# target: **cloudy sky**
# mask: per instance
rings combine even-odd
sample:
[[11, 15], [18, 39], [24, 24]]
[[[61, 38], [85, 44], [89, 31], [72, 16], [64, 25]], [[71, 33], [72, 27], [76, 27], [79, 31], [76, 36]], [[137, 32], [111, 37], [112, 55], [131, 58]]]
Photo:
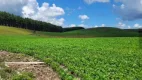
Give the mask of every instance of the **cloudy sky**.
[[51, 23], [56, 25], [60, 25], [64, 27], [68, 27], [81, 26], [88, 28], [93, 27], [103, 27], [107, 26], [123, 28], [138, 28], [142, 27], [142, 0], [0, 0], [0, 11], [6, 11], [13, 14], [23, 16], [21, 17], [26, 17]]

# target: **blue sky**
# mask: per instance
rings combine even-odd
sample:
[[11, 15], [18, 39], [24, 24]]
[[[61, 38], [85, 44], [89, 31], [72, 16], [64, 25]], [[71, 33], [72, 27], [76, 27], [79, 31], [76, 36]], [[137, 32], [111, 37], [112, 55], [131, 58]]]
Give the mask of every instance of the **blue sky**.
[[[0, 8], [1, 11], [6, 11], [11, 13], [18, 14], [23, 17], [26, 17], [47, 22], [54, 24], [64, 26], [62, 27], [67, 27], [82, 26], [87, 28], [94, 27], [102, 27], [106, 26], [122, 28], [138, 28], [142, 27], [142, 0], [21, 0], [21, 2], [16, 0], [0, 0], [1, 1]], [[11, 9], [10, 11], [8, 8], [9, 6]], [[4, 7], [7, 6], [7, 8], [1, 8]], [[16, 4], [21, 4], [20, 6]], [[14, 11], [15, 9], [15, 13]]]
[[[43, 2], [47, 2], [51, 4], [55, 4], [60, 7], [62, 7], [65, 11], [65, 15], [63, 15], [63, 16], [65, 20], [65, 25], [68, 25], [73, 24], [78, 25], [83, 24], [88, 26], [86, 27], [102, 26], [100, 25], [105, 24], [105, 26], [119, 27], [118, 26], [120, 22], [123, 24], [128, 25], [126, 26], [125, 27], [125, 28], [129, 28], [127, 27], [129, 26], [133, 27], [136, 23], [137, 24], [141, 25], [142, 21], [141, 19], [132, 20], [128, 21], [130, 20], [122, 20], [122, 17], [118, 15], [118, 14], [113, 11], [113, 4], [115, 4], [120, 5], [124, 3], [117, 3], [113, 0], [112, 0], [109, 2], [104, 3], [100, 2], [96, 2], [91, 4], [84, 3], [86, 2], [82, 0], [38, 0], [38, 1], [41, 6]], [[82, 23], [80, 19], [79, 20], [78, 15], [87, 15], [89, 18], [89, 20], [86, 20]]]
[[[80, 15], [86, 15], [90, 18], [89, 20], [85, 20], [85, 22], [83, 24], [85, 24], [89, 26], [93, 26], [98, 25], [98, 26], [104, 24], [106, 24], [110, 26], [115, 26], [116, 22], [117, 23], [116, 19], [116, 15], [113, 14], [112, 8], [112, 4], [110, 3], [97, 3], [89, 5], [82, 0], [45, 0], [43, 1], [48, 2], [52, 4], [54, 3], [59, 6], [63, 8], [64, 8], [66, 14], [64, 15], [65, 21], [65, 23], [66, 25], [75, 24], [77, 25], [82, 24], [81, 21], [78, 17]], [[39, 0], [37, 0], [41, 2], [39, 3], [43, 3]], [[82, 9], [77, 9], [80, 7]]]

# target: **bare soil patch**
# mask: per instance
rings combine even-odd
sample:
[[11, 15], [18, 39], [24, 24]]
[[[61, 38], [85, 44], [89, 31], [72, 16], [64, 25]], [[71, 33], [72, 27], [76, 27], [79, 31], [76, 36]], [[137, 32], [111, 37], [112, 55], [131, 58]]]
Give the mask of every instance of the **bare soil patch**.
[[[41, 61], [33, 58], [33, 57], [22, 54], [16, 54], [3, 51], [0, 51], [0, 63], [5, 63], [6, 66], [11, 69], [14, 70], [19, 74], [23, 72], [29, 72], [33, 73], [34, 77], [35, 75], [35, 80], [60, 80], [60, 79], [57, 73], [54, 72], [51, 68], [44, 64], [44, 62], [39, 62]], [[0, 67], [1, 69], [1, 64]]]

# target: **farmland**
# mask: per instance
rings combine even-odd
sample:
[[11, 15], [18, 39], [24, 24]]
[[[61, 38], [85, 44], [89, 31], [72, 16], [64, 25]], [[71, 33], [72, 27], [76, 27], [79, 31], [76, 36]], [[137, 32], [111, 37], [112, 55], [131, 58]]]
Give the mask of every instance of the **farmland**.
[[[140, 50], [139, 45], [139, 38], [137, 37], [121, 37], [111, 38], [113, 37], [105, 38], [45, 38], [29, 35], [4, 35], [6, 36], [0, 35], [0, 50], [12, 52], [17, 53], [22, 53], [33, 56], [39, 59], [44, 61], [50, 66], [60, 75], [62, 79], [68, 80], [72, 80], [74, 77], [78, 77], [82, 79], [83, 80], [93, 80], [114, 79], [133, 80], [137, 79], [138, 80], [142, 79], [142, 56], [142, 50]], [[62, 65], [65, 68], [61, 68]], [[67, 69], [68, 70], [63, 70], [63, 69]]]
[[142, 7], [142, 0], [16, 0], [1, 0], [0, 9], [0, 80], [142, 80]]

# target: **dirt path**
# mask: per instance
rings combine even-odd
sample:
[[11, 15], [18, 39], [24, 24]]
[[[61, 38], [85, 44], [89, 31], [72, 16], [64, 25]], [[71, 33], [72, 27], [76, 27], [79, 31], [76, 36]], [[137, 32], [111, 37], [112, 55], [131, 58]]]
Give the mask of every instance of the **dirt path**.
[[60, 80], [59, 76], [49, 67], [44, 64], [44, 62], [40, 62], [40, 61], [33, 58], [32, 57], [21, 54], [16, 54], [5, 52], [0, 51], [0, 62], [4, 62], [6, 66], [12, 69], [17, 71], [18, 73], [25, 72], [30, 72], [34, 74], [35, 78], [35, 80]]

